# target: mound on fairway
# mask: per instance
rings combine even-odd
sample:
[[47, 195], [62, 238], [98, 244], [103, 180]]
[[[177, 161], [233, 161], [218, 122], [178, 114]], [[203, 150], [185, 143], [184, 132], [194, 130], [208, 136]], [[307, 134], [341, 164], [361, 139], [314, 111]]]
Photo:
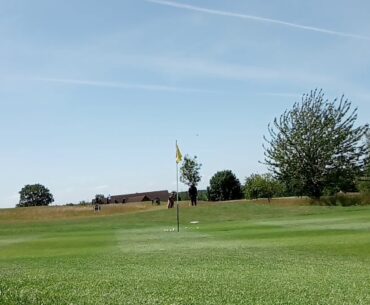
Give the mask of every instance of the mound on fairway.
[[193, 208], [183, 205], [180, 214], [180, 233], [176, 232], [176, 209], [167, 210], [163, 207], [138, 206], [125, 209], [118, 207], [96, 214], [89, 210], [70, 208], [60, 212], [53, 208], [39, 209], [17, 209], [0, 211], [0, 304], [164, 304], [193, 305], [248, 304], [271, 305], [280, 304], [305, 305], [370, 304], [370, 207], [338, 207], [257, 205], [245, 202], [238, 203], [209, 204]]

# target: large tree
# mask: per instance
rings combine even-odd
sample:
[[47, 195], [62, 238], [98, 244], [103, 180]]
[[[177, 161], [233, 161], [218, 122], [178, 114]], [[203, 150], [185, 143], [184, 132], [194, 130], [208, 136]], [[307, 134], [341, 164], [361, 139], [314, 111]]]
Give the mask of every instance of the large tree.
[[297, 193], [303, 194], [319, 199], [325, 189], [348, 191], [347, 187], [353, 187], [356, 177], [364, 166], [364, 158], [368, 149], [363, 139], [368, 130], [368, 126], [355, 126], [357, 115], [357, 108], [351, 110], [351, 103], [342, 96], [340, 100], [328, 101], [321, 90], [315, 90], [302, 96], [302, 101], [294, 104], [292, 109], [286, 111], [268, 127], [270, 138], [264, 138], [267, 143], [265, 147], [265, 162], [274, 175], [288, 185], [295, 185]]
[[53, 196], [48, 189], [44, 186], [40, 184], [35, 184], [33, 185], [26, 185], [22, 188], [20, 192], [19, 191], [20, 197], [19, 204], [17, 204], [17, 207], [41, 206], [46, 206], [53, 202], [54, 200]]
[[232, 200], [241, 199], [243, 196], [242, 190], [240, 182], [236, 177], [234, 173], [230, 170], [218, 171], [210, 180], [210, 185], [207, 189], [208, 200], [213, 201], [217, 201]]
[[194, 156], [192, 159], [189, 155], [185, 155], [184, 160], [181, 167], [180, 168], [180, 181], [185, 184], [189, 186], [193, 185], [197, 186], [198, 184], [201, 180], [200, 171], [202, 164], [198, 163], [197, 156]]

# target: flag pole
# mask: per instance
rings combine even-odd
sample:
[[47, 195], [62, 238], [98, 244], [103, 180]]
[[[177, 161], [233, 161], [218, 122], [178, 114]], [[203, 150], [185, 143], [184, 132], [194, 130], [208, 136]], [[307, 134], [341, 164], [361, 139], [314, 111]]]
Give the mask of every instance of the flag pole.
[[[176, 195], [176, 200], [177, 216], [177, 232], [179, 232], [179, 206], [178, 201], [179, 197], [178, 192], [178, 163], [176, 159], [176, 180], [177, 184]], [[177, 139], [176, 141], [176, 154], [177, 152], [178, 147], [177, 144]]]

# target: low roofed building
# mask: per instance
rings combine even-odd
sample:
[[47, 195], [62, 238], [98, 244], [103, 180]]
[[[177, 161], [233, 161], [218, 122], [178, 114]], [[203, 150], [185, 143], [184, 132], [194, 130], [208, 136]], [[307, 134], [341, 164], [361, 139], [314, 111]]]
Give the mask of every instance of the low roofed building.
[[138, 193], [127, 194], [110, 196], [109, 199], [106, 199], [106, 203], [123, 203], [142, 202], [149, 201], [156, 202], [160, 202], [162, 201], [167, 202], [167, 201], [169, 197], [169, 193], [166, 189], [161, 191], [157, 191]]

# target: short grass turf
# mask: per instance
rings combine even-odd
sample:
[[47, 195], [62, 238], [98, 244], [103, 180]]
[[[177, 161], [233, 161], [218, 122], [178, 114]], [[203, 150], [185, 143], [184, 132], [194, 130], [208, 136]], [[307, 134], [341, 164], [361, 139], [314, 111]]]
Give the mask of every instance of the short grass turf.
[[337, 207], [260, 205], [244, 202], [239, 203], [207, 204], [193, 208], [184, 205], [180, 207], [181, 233], [176, 233], [176, 209], [168, 210], [163, 207], [125, 211], [120, 209], [117, 213], [95, 214], [89, 210], [84, 210], [82, 216], [53, 217], [53, 208], [43, 209], [42, 217], [16, 218], [16, 211], [11, 211], [13, 217], [1, 217], [10, 211], [0, 212], [0, 304], [147, 304], [180, 305], [235, 304], [274, 305], [278, 304], [307, 305], [370, 304], [370, 207]]

